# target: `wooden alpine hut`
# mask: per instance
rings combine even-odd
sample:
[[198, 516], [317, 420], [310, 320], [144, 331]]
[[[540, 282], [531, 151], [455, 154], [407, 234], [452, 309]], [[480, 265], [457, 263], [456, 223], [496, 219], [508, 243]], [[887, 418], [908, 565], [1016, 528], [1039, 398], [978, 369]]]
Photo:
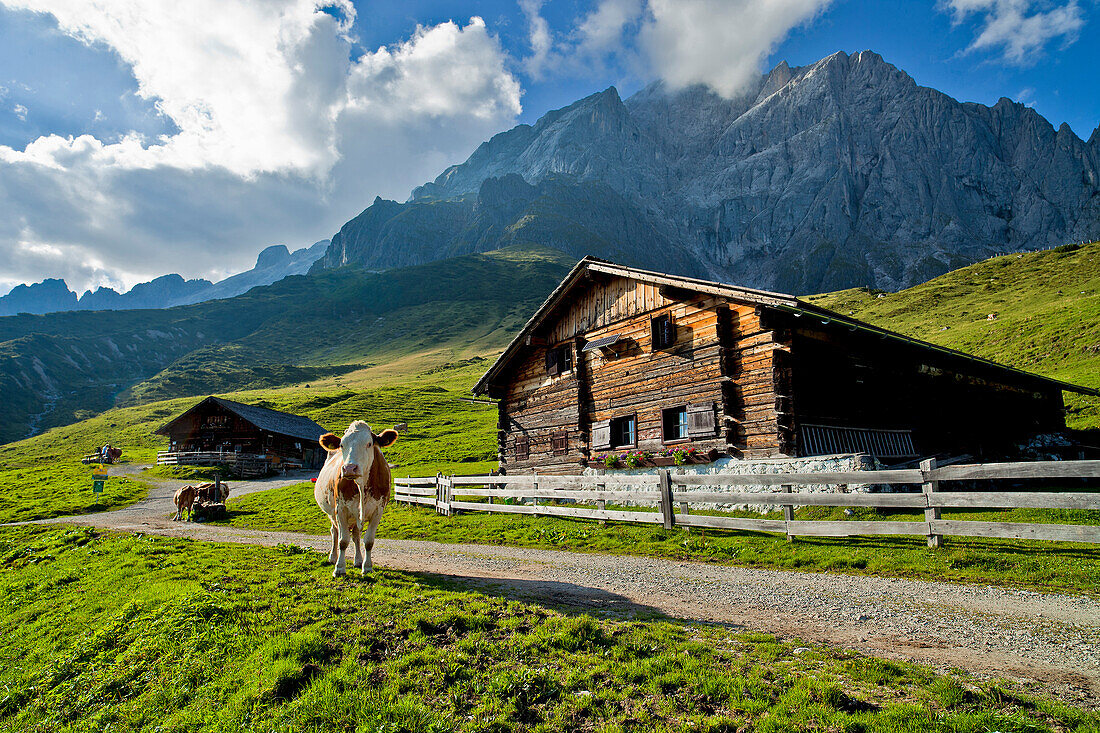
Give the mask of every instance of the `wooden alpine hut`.
[[261, 462], [270, 467], [286, 463], [309, 468], [319, 468], [325, 458], [318, 442], [319, 437], [328, 431], [309, 418], [258, 406], [245, 404], [214, 396], [209, 396], [156, 430], [155, 434], [168, 436], [169, 450], [158, 455], [158, 463], [187, 463], [200, 465], [212, 463], [236, 463], [247, 464]]
[[1039, 376], [869, 325], [787, 295], [625, 267], [589, 257], [577, 263], [473, 389], [498, 400], [499, 460], [504, 472], [580, 473], [597, 454], [609, 451], [658, 451], [690, 447], [706, 455], [748, 459], [866, 453], [889, 465], [943, 453], [991, 457], [1011, 452], [1014, 445], [1037, 434], [1064, 431], [1063, 391], [1097, 395], [1099, 391]]

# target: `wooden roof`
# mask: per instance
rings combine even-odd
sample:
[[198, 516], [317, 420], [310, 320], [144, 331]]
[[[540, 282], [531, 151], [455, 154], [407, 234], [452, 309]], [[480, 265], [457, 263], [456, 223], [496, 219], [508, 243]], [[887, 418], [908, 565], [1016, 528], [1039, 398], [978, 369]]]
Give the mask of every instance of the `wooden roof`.
[[214, 396], [209, 396], [166, 424], [156, 430], [153, 434], [169, 435], [171, 426], [210, 402], [216, 403], [261, 430], [289, 437], [312, 441], [316, 441], [321, 435], [329, 431], [308, 418], [263, 407], [245, 404]]
[[737, 302], [788, 312], [797, 317], [808, 316], [821, 320], [824, 325], [835, 325], [904, 343], [954, 359], [959, 359], [1029, 380], [1035, 380], [1065, 391], [1097, 396], [1100, 390], [1051, 379], [877, 327], [803, 301], [792, 295], [741, 287], [717, 282], [660, 273], [615, 264], [592, 257], [580, 260], [537, 310], [492, 366], [473, 387], [474, 394], [484, 394], [517, 355], [533, 331], [552, 317], [557, 308], [592, 273], [628, 278], [649, 284], [722, 297]]

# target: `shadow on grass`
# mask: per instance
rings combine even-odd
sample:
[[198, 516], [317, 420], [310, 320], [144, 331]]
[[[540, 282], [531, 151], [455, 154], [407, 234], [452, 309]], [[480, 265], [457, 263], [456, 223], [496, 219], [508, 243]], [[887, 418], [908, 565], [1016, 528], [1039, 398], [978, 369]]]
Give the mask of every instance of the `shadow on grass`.
[[625, 618], [649, 620], [671, 618], [657, 608], [636, 602], [624, 596], [601, 589], [572, 583], [511, 578], [485, 578], [452, 574], [409, 571], [407, 574], [418, 579], [423, 585], [446, 591], [471, 591], [512, 601], [538, 604], [568, 615], [596, 614]]

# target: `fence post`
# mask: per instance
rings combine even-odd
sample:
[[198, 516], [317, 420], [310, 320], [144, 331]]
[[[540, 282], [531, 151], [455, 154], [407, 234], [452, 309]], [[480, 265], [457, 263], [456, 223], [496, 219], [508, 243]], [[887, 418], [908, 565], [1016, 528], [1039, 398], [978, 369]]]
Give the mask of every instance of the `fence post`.
[[451, 503], [453, 499], [453, 489], [454, 485], [453, 475], [445, 478], [445, 484], [446, 516], [452, 516], [454, 512], [451, 506]]
[[[786, 523], [786, 538], [788, 542], [793, 542], [794, 538], [790, 531], [791, 527], [790, 525], [793, 521], [793, 505], [788, 504], [782, 506], [783, 517]], [[792, 493], [792, 485], [788, 484], [781, 485], [781, 493]]]
[[[935, 457], [921, 461], [920, 468], [923, 476], [922, 491], [927, 499], [938, 490], [938, 481], [932, 480], [930, 474], [938, 466]], [[933, 534], [931, 522], [941, 518], [941, 509], [937, 507], [926, 507], [925, 512], [925, 520], [928, 524], [927, 543], [929, 548], [939, 548], [942, 544], [942, 535]]]
[[[536, 494], [538, 492], [539, 486], [537, 470], [532, 472], [534, 477], [533, 482], [533, 489]], [[532, 497], [533, 514], [537, 515], [538, 501], [539, 501], [537, 495]]]
[[[491, 507], [493, 503], [493, 496], [489, 495], [487, 498], [487, 504]], [[489, 482], [488, 487], [490, 490], [494, 490], [497, 488], [497, 484]], [[498, 475], [496, 470], [490, 470], [489, 476], [494, 476]], [[491, 514], [493, 510], [489, 509], [487, 513]]]
[[443, 484], [443, 478], [441, 472], [437, 472], [435, 479], [435, 508], [438, 514], [443, 514], [443, 493], [444, 489]]
[[660, 503], [664, 529], [669, 530], [673, 528], [674, 518], [674, 510], [671, 485], [670, 474], [669, 470], [661, 468], [658, 472], [660, 493], [661, 495]]
[[[682, 516], [686, 516], [690, 514], [689, 502], [683, 500], [680, 504], [680, 513]], [[683, 532], [690, 534], [691, 530], [690, 526], [683, 526], [682, 529]]]
[[[597, 510], [604, 511], [606, 508], [606, 501], [603, 499], [596, 499], [596, 506]], [[604, 491], [606, 488], [606, 484], [599, 483], [601, 484], [596, 484], [597, 491]], [[599, 519], [597, 523], [601, 526], [606, 526], [606, 519]]]

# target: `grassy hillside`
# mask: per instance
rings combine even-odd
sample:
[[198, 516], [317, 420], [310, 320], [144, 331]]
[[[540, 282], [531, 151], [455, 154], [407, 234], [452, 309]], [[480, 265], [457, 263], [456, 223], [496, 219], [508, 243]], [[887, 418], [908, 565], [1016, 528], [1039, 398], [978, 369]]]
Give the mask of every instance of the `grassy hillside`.
[[0, 318], [0, 391], [5, 397], [5, 410], [0, 415], [0, 443], [25, 437], [31, 429], [69, 424], [116, 405], [136, 405], [175, 397], [300, 385], [323, 389], [372, 385], [393, 375], [406, 375], [500, 350], [574, 262], [559, 252], [542, 247], [519, 247], [381, 273], [348, 269], [294, 277], [229, 299], [164, 310], [81, 312]]
[[[464, 401], [470, 386], [487, 367], [486, 359], [475, 357], [399, 378], [378, 373], [370, 389], [315, 386], [227, 393], [231, 399], [309, 416], [325, 427], [341, 434], [352, 420], [363, 419], [380, 428], [408, 422], [409, 429], [385, 453], [399, 475], [431, 475], [438, 471], [453, 473], [479, 473], [496, 467], [495, 427], [497, 416], [495, 408]], [[6, 445], [0, 453], [0, 522], [49, 517], [103, 510], [129, 503], [143, 496], [143, 488], [129, 479], [111, 478], [104, 496], [93, 496], [88, 468], [80, 466], [78, 458], [108, 441], [124, 450], [123, 460], [133, 463], [154, 463], [156, 451], [165, 449], [165, 439], [152, 434], [155, 429], [193, 404], [195, 398], [182, 398], [105, 411], [102, 415]]]
[[436, 577], [382, 570], [367, 581], [334, 582], [316, 554], [293, 547], [262, 548], [133, 535], [99, 534], [87, 529], [0, 528], [0, 658], [0, 731], [106, 730], [195, 731], [607, 731], [957, 731], [1097, 731], [1100, 716], [1011, 687], [825, 647], [778, 641], [770, 635], [735, 633], [723, 626], [668, 621], [607, 620], [528, 605], [491, 593], [456, 592]]
[[[915, 287], [895, 293], [855, 289], [809, 297], [805, 300], [856, 318], [915, 337], [1057, 379], [1100, 389], [1100, 241], [1082, 246], [1069, 245], [1042, 252], [1009, 255], [984, 261], [952, 272]], [[1066, 394], [1068, 425], [1077, 429], [1100, 428], [1100, 398]]]

